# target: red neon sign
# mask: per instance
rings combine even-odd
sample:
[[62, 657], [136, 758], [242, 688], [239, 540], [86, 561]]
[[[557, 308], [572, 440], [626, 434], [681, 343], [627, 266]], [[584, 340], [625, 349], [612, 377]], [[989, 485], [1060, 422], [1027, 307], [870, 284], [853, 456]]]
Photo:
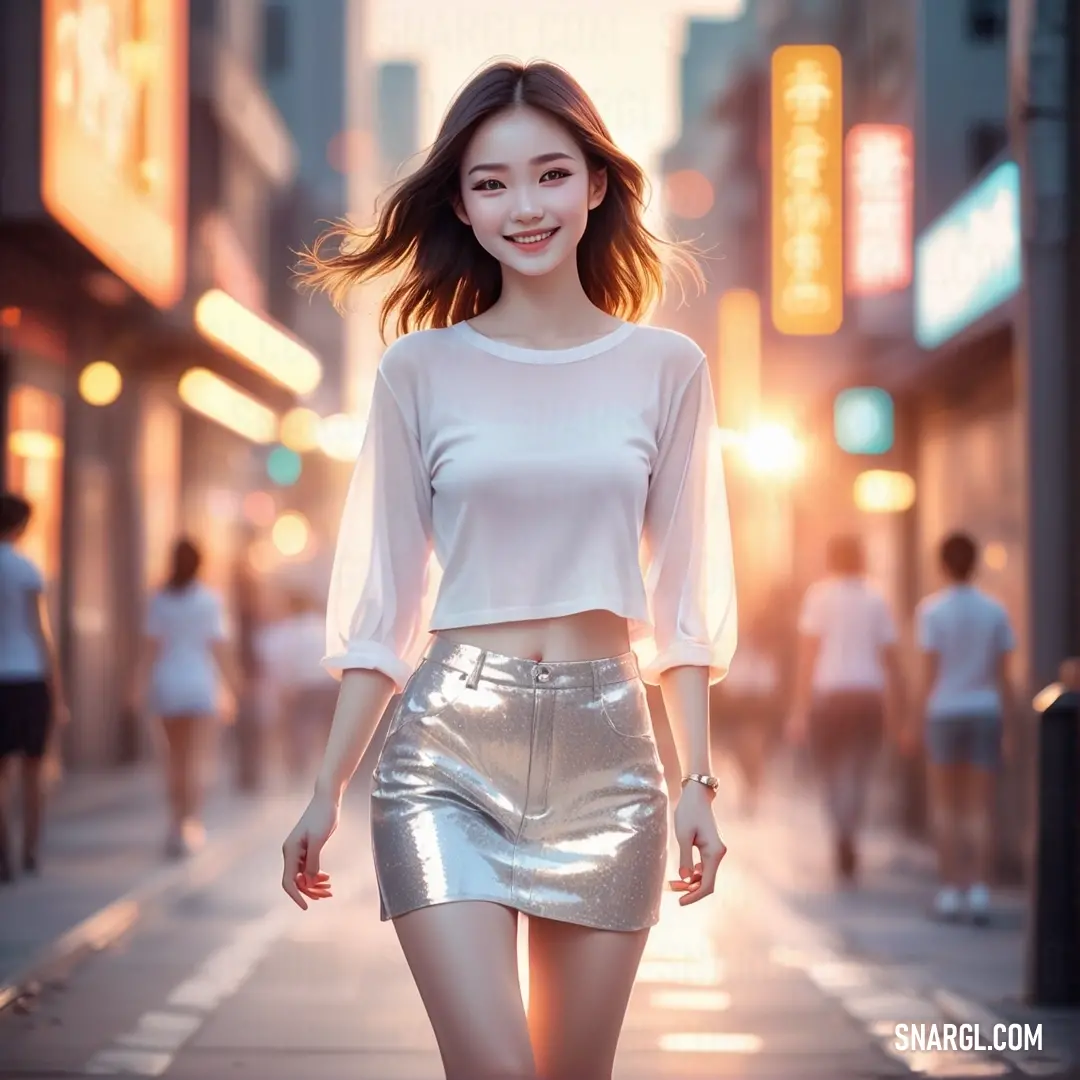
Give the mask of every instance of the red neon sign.
[[846, 253], [847, 293], [857, 296], [879, 295], [907, 288], [912, 278], [913, 137], [909, 128], [900, 125], [860, 124], [852, 128], [846, 140], [847, 236]]

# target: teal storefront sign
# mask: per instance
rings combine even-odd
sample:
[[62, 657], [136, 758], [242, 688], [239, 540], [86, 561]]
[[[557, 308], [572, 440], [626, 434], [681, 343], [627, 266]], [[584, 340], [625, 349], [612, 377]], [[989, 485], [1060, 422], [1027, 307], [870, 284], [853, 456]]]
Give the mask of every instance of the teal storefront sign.
[[934, 349], [1018, 292], [1022, 273], [1020, 201], [1020, 172], [1017, 163], [1011, 161], [1003, 163], [957, 202], [917, 239], [915, 254], [915, 337], [924, 349]]
[[834, 404], [834, 436], [838, 446], [847, 453], [872, 455], [883, 454], [892, 448], [894, 439], [894, 411], [892, 398], [884, 389], [873, 387], [855, 387], [843, 391], [837, 395]]

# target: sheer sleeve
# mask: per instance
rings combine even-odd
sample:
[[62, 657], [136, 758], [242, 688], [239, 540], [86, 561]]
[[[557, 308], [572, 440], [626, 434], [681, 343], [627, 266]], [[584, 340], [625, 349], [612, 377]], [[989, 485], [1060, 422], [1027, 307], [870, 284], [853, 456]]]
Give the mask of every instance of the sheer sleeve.
[[708, 667], [710, 685], [726, 675], [736, 648], [736, 601], [730, 524], [720, 442], [708, 365], [703, 357], [663, 426], [645, 510], [642, 563], [652, 625], [652, 640], [636, 646], [644, 680], [656, 684], [664, 669], [686, 665]]
[[376, 669], [393, 679], [398, 689], [405, 687], [424, 645], [424, 616], [431, 558], [431, 486], [418, 439], [381, 368], [377, 374], [365, 437], [348, 489], [333, 563], [327, 612], [325, 668], [338, 679], [345, 669]]

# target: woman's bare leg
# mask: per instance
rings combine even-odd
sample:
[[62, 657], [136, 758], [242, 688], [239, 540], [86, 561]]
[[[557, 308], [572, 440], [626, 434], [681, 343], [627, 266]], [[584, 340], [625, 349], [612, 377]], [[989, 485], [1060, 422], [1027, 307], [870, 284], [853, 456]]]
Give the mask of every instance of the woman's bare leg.
[[167, 789], [170, 815], [170, 835], [178, 844], [182, 836], [185, 821], [197, 811], [199, 802], [197, 791], [196, 731], [199, 720], [190, 716], [169, 717], [162, 725], [165, 734], [166, 750]]
[[961, 837], [962, 806], [961, 801], [964, 789], [964, 766], [955, 764], [933, 765], [929, 766], [931, 818], [938, 859], [939, 876], [943, 885], [959, 886], [963, 884]]
[[605, 931], [542, 919], [532, 919], [529, 928], [530, 1005], [528, 1022], [538, 1074], [542, 1080], [609, 1080], [629, 999], [649, 930], [630, 932]]
[[434, 1031], [448, 1080], [536, 1080], [520, 986], [517, 962], [517, 912], [496, 903], [467, 901], [435, 905], [409, 913], [394, 920], [394, 926]]
[[160, 723], [165, 747], [165, 760], [166, 788], [171, 834], [178, 836], [182, 822], [183, 774], [180, 765], [183, 753], [183, 739], [182, 722], [180, 718], [171, 718]]
[[970, 765], [965, 776], [963, 814], [969, 846], [967, 883], [989, 885], [994, 877], [994, 849], [992, 824], [994, 816], [994, 807], [996, 776], [992, 770]]
[[9, 772], [8, 763], [10, 759], [6, 756], [0, 756], [0, 883], [11, 881], [13, 877], [13, 867], [10, 853], [8, 823], [7, 821], [9, 798], [8, 780]]
[[23, 757], [21, 765], [21, 778], [23, 813], [23, 839], [22, 854], [24, 869], [36, 868], [42, 824], [44, 797], [43, 786], [43, 768], [44, 758], [35, 758]]

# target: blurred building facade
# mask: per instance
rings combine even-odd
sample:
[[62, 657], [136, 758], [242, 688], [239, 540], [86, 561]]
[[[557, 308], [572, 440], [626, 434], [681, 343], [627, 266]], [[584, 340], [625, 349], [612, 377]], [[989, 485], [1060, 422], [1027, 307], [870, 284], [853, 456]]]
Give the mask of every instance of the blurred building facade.
[[[65, 0], [29, 0], [0, 7], [0, 153], [5, 161], [0, 197], [0, 354], [4, 486], [26, 493], [36, 510], [27, 548], [45, 572], [74, 714], [64, 750], [70, 766], [103, 766], [147, 752], [145, 725], [125, 707], [147, 594], [163, 580], [170, 544], [183, 531], [204, 547], [206, 579], [229, 597], [237, 625], [245, 622], [235, 603], [254, 535], [273, 524], [264, 514], [250, 518], [248, 496], [263, 484], [266, 453], [277, 437], [278, 419], [322, 381], [319, 356], [272, 313], [271, 271], [277, 259], [270, 223], [297, 175], [297, 145], [262, 84], [262, 3], [168, 0], [151, 20], [146, 4], [104, 3], [96, 10], [108, 32], [93, 34], [81, 5]], [[120, 64], [121, 52], [142, 62]]]
[[312, 244], [326, 222], [340, 221], [348, 212], [347, 175], [352, 138], [346, 122], [346, 73], [349, 65], [347, 28], [348, 0], [326, 0], [316, 5], [298, 0], [274, 0], [264, 5], [262, 67], [267, 88], [297, 148], [297, 179], [283, 205], [277, 231], [281, 241], [275, 253], [276, 278], [280, 288], [282, 310], [290, 312], [298, 332], [317, 349], [328, 365], [324, 380], [308, 404], [324, 415], [342, 409], [345, 331], [341, 317], [326, 302], [313, 301], [297, 291], [290, 267], [297, 261], [292, 253]]
[[378, 65], [375, 93], [376, 107], [376, 143], [379, 163], [378, 175], [381, 186], [388, 185], [408, 174], [417, 164], [416, 158], [420, 151], [419, 134], [420, 72], [418, 64], [407, 60], [384, 61]]
[[[956, 287], [958, 309], [948, 333], [919, 332], [927, 289], [918, 290], [937, 257], [932, 230], [949, 214], [966, 237], [964, 213], [1009, 162], [1006, 128], [1007, 2], [976, 0], [946, 4], [925, 0], [770, 0], [748, 5], [741, 20], [723, 23], [688, 21], [681, 94], [683, 102], [698, 101], [702, 85], [710, 88], [703, 108], [684, 106], [683, 131], [662, 162], [667, 215], [679, 237], [695, 239], [707, 253], [708, 294], [687, 306], [664, 309], [663, 320], [695, 337], [711, 357], [722, 424], [732, 420], [732, 399], [744, 414], [739, 426], [772, 419], [795, 430], [806, 456], [795, 479], [749, 475], [738, 453], [728, 455], [740, 587], [750, 610], [770, 603], [779, 582], [791, 584], [794, 597], [822, 570], [825, 541], [836, 531], [857, 531], [866, 541], [871, 574], [889, 597], [902, 624], [910, 671], [915, 672], [911, 620], [917, 599], [940, 585], [936, 546], [950, 528], [968, 528], [985, 547], [979, 582], [1006, 604], [1021, 639], [1019, 679], [1026, 686], [1023, 453], [1024, 421], [1018, 401], [1013, 296], [1005, 295], [964, 311], [963, 288]], [[781, 45], [834, 45], [842, 60], [844, 138], [859, 124], [909, 130], [913, 147], [907, 284], [854, 296], [848, 279], [840, 329], [820, 336], [780, 335], [771, 319], [771, 56]], [[834, 411], [839, 393], [855, 387], [886, 389], [893, 400], [893, 436], [887, 448], [856, 454], [838, 445]], [[1018, 873], [1031, 829], [1022, 779], [1032, 748], [1027, 746], [1005, 781], [1002, 860], [1008, 872]], [[911, 508], [869, 513], [853, 494], [857, 477], [873, 468], [913, 477], [916, 495]], [[940, 258], [962, 258], [969, 270], [1019, 242], [1006, 231]], [[724, 330], [723, 300], [736, 294], [759, 304], [753, 333]], [[908, 790], [904, 812], [911, 827], [921, 827], [917, 791]], [[847, 176], [845, 214], [855, 196]], [[854, 226], [848, 219], [843, 243], [850, 243]]]

